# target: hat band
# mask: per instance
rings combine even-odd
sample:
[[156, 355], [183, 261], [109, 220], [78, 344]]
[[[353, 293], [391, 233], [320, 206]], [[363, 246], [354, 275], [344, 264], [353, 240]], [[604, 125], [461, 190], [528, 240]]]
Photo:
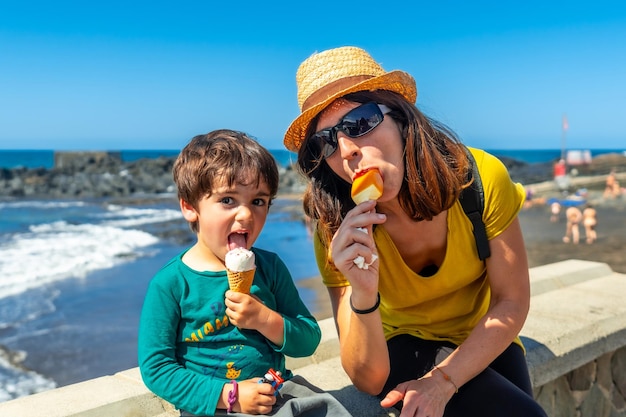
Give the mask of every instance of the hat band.
[[301, 111], [303, 112], [316, 105], [324, 101], [335, 94], [374, 77], [370, 75], [361, 75], [357, 76], [353, 76], [342, 78], [324, 86], [317, 90], [312, 94], [303, 102]]

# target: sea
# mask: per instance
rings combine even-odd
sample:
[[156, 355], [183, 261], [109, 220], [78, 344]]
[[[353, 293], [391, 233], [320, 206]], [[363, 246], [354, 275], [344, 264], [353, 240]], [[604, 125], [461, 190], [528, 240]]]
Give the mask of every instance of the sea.
[[[166, 227], [186, 228], [174, 195], [160, 195], [141, 204], [99, 199], [68, 200], [0, 199], [0, 402], [136, 367], [137, 325], [146, 288], [153, 275], [170, 259], [190, 245], [161, 237], [158, 231]], [[280, 207], [283, 203], [278, 198], [255, 245], [278, 253], [288, 267], [305, 303], [311, 306], [316, 294], [299, 282], [317, 275], [310, 234], [305, 223]], [[0, 150], [0, 175], [3, 168], [53, 168], [54, 150]], [[492, 154], [531, 163], [538, 163], [559, 160], [561, 149], [544, 150], [488, 150]], [[120, 152], [123, 161], [178, 155], [175, 150], [129, 150]], [[296, 161], [296, 155], [285, 150], [271, 150], [279, 165], [286, 166]], [[591, 150], [592, 156], [624, 150]]]

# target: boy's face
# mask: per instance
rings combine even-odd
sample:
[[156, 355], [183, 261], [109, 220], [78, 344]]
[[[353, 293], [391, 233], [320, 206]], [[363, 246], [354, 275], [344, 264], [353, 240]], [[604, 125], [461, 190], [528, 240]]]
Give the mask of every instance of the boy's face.
[[181, 201], [184, 218], [188, 221], [198, 221], [199, 230], [197, 234], [198, 240], [197, 247], [201, 250], [206, 261], [220, 265], [223, 269], [223, 261], [226, 253], [236, 247], [251, 248], [261, 232], [267, 217], [270, 203], [270, 189], [262, 179], [256, 186], [256, 179], [253, 179], [249, 185], [236, 184], [233, 188], [224, 184], [213, 189], [211, 195], [200, 200], [197, 206], [197, 210]]

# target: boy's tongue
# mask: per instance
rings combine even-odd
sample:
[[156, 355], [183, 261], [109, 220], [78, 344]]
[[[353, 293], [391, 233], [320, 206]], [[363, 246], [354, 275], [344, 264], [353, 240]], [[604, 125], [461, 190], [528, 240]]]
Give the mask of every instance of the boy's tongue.
[[244, 234], [234, 233], [229, 236], [228, 241], [228, 250], [232, 250], [236, 248], [242, 248], [247, 249], [246, 240], [246, 235]]

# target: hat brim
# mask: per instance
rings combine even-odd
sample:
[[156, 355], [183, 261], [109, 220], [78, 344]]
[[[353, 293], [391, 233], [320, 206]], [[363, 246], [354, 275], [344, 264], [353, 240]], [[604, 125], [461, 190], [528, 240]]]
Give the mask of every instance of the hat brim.
[[361, 91], [387, 90], [401, 94], [409, 103], [415, 103], [417, 98], [417, 90], [415, 81], [411, 75], [403, 71], [388, 71], [388, 73], [365, 80], [350, 87], [336, 92], [326, 98], [303, 112], [293, 121], [285, 133], [284, 144], [287, 149], [293, 152], [298, 152], [304, 140], [311, 121], [324, 109], [336, 99], [354, 92]]

